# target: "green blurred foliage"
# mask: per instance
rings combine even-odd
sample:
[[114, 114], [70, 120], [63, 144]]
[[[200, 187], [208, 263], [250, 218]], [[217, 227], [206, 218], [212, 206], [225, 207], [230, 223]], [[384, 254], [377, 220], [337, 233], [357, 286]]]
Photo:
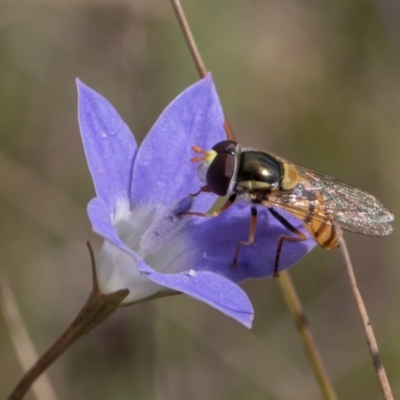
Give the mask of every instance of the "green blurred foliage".
[[[84, 156], [77, 124], [75, 80], [77, 76], [111, 101], [141, 141], [164, 107], [198, 77], [168, 1], [63, 1], [41, 0], [0, 2], [0, 269], [6, 269], [27, 327], [39, 352], [43, 352], [67, 326], [90, 291], [91, 279], [85, 240], [90, 240], [97, 250], [101, 242], [91, 231], [85, 208], [94, 191]], [[187, 1], [183, 4], [207, 66], [212, 72], [224, 107], [241, 144], [271, 150], [295, 162], [328, 173], [370, 192], [399, 216], [400, 122], [400, 33], [398, 26], [399, 4], [390, 1], [360, 0], [321, 2], [303, 0]], [[256, 318], [251, 332], [206, 306], [182, 295], [121, 310], [74, 346], [49, 371], [59, 399], [276, 399], [318, 399], [322, 398], [275, 280], [247, 281], [243, 286], [254, 303]], [[339, 252], [317, 249], [291, 270], [328, 370], [341, 399], [379, 399], [379, 389]], [[399, 235], [396, 222], [393, 236], [381, 239], [350, 235], [346, 236], [395, 396], [400, 396], [399, 252], [395, 249]], [[0, 319], [0, 398], [4, 398], [22, 374], [12, 347], [5, 323]]]

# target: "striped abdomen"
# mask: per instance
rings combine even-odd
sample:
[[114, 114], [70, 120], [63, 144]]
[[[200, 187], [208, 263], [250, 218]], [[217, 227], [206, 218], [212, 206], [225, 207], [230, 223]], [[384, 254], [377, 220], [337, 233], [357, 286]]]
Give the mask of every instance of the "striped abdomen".
[[310, 204], [309, 210], [306, 216], [303, 220], [307, 229], [321, 247], [328, 250], [336, 248], [339, 245], [338, 238], [336, 231], [333, 225], [328, 223], [331, 219], [330, 215], [326, 213], [326, 222], [323, 222], [313, 216], [318, 215], [320, 216], [323, 211], [316, 209], [314, 205]]

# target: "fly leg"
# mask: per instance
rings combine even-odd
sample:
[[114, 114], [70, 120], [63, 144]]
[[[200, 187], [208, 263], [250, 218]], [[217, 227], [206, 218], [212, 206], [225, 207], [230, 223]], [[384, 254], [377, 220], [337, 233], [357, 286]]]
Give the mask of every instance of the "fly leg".
[[273, 276], [278, 278], [279, 274], [279, 264], [280, 256], [283, 244], [285, 241], [290, 242], [300, 242], [306, 240], [307, 236], [303, 233], [297, 229], [288, 221], [282, 216], [278, 213], [272, 208], [267, 208], [271, 213], [283, 226], [291, 232], [297, 235], [297, 237], [290, 236], [282, 234], [279, 238], [275, 259], [274, 268], [274, 272]]
[[240, 250], [242, 246], [246, 246], [251, 244], [254, 242], [254, 238], [256, 229], [257, 215], [257, 209], [254, 203], [251, 207], [250, 227], [249, 236], [249, 237], [247, 241], [240, 241], [237, 246], [234, 258], [232, 265], [232, 269], [237, 267], [237, 261], [239, 253]]
[[194, 193], [195, 194], [190, 194], [190, 196], [194, 197], [198, 196], [201, 192], [211, 193], [212, 192], [210, 188], [206, 185], [202, 186], [201, 186], [198, 192]]
[[[203, 213], [191, 211], [184, 212], [177, 214], [177, 216], [186, 215], [191, 215], [203, 217], [215, 217], [219, 215], [231, 206], [234, 202], [237, 196], [236, 194], [232, 194], [221, 208], [211, 213]], [[192, 196], [195, 196], [201, 192], [204, 187], [202, 187], [199, 192]]]

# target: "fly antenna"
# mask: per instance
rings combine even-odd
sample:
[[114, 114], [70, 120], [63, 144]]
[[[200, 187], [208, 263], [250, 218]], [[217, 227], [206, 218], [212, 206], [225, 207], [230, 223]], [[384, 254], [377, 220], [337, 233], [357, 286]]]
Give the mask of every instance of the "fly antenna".
[[[196, 153], [205, 155], [206, 153], [204, 149], [202, 149], [199, 145], [195, 145], [191, 147], [194, 152]], [[201, 157], [199, 156], [197, 156], [190, 159], [190, 161], [194, 163], [200, 162], [205, 160], [205, 156]]]
[[205, 150], [203, 150], [200, 146], [196, 145], [195, 145], [191, 147], [193, 151], [200, 154], [204, 154], [206, 153]]

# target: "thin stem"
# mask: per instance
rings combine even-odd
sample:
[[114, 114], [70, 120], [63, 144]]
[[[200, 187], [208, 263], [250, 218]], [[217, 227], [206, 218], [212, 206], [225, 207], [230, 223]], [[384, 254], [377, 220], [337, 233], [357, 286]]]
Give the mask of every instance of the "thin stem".
[[314, 339], [306, 316], [292, 281], [288, 272], [286, 270], [279, 273], [279, 281], [282, 291], [284, 297], [290, 312], [294, 320], [299, 333], [303, 342], [304, 347], [309, 361], [326, 400], [337, 400], [337, 396], [324, 366], [319, 352]]
[[[207, 70], [204, 62], [199, 51], [196, 43], [185, 15], [182, 7], [179, 0], [170, 0], [185, 39], [200, 78], [204, 78], [207, 74]], [[234, 133], [229, 121], [225, 115], [224, 128], [228, 139], [236, 141]]]
[[[2, 270], [0, 284], [1, 306], [8, 331], [18, 359], [25, 373], [33, 363], [38, 359], [38, 355], [27, 330], [20, 313], [6, 273]], [[40, 380], [38, 380], [32, 388], [33, 394], [39, 400], [41, 399], [56, 400], [57, 398], [47, 374], [43, 374]]]
[[[44, 354], [40, 358], [26, 374], [21, 379], [10, 395], [6, 400], [19, 400], [23, 398], [35, 380], [74, 342], [83, 335], [90, 331], [113, 312], [118, 308], [103, 301], [103, 296], [93, 291], [76, 317], [68, 328]], [[124, 298], [129, 293], [125, 293], [121, 293]]]
[[[309, 327], [303, 310], [295, 289], [287, 271], [280, 273], [280, 281], [283, 294], [303, 341], [309, 361], [312, 367], [326, 399], [329, 400], [336, 400], [337, 397], [326, 373], [314, 340]], [[179, 0], [170, 0], [188, 46], [195, 65], [201, 78], [207, 74], [207, 70], [198, 49]], [[227, 138], [236, 141], [233, 131], [226, 116], [224, 126], [226, 132]]]
[[380, 355], [379, 350], [368, 314], [360, 292], [358, 288], [354, 271], [347, 247], [340, 226], [336, 223], [334, 223], [336, 231], [338, 235], [340, 247], [344, 260], [351, 287], [359, 312], [367, 339], [367, 341], [376, 373], [378, 378], [383, 395], [385, 400], [393, 400], [393, 397], [390, 386]]
[[[8, 400], [18, 400], [23, 398], [34, 382], [68, 347], [74, 341], [80, 337], [82, 333], [82, 326], [80, 326], [82, 317], [82, 313], [79, 313], [71, 325], [61, 336], [41, 357], [25, 375], [21, 379], [8, 398]], [[89, 305], [92, 300], [92, 294], [88, 299], [84, 307]]]
[[191, 54], [199, 75], [202, 79], [207, 75], [207, 70], [201, 56], [188, 23], [182, 7], [179, 1], [171, 0], [171, 3], [181, 28], [188, 47]]
[[92, 272], [93, 278], [93, 289], [87, 300], [75, 318], [66, 330], [55, 342], [22, 377], [10, 395], [6, 400], [21, 400], [26, 394], [32, 385], [41, 374], [74, 342], [79, 338], [90, 331], [114, 312], [129, 293], [129, 289], [123, 289], [107, 295], [100, 293], [97, 282], [96, 269], [93, 251], [91, 245], [87, 243], [91, 259]]

